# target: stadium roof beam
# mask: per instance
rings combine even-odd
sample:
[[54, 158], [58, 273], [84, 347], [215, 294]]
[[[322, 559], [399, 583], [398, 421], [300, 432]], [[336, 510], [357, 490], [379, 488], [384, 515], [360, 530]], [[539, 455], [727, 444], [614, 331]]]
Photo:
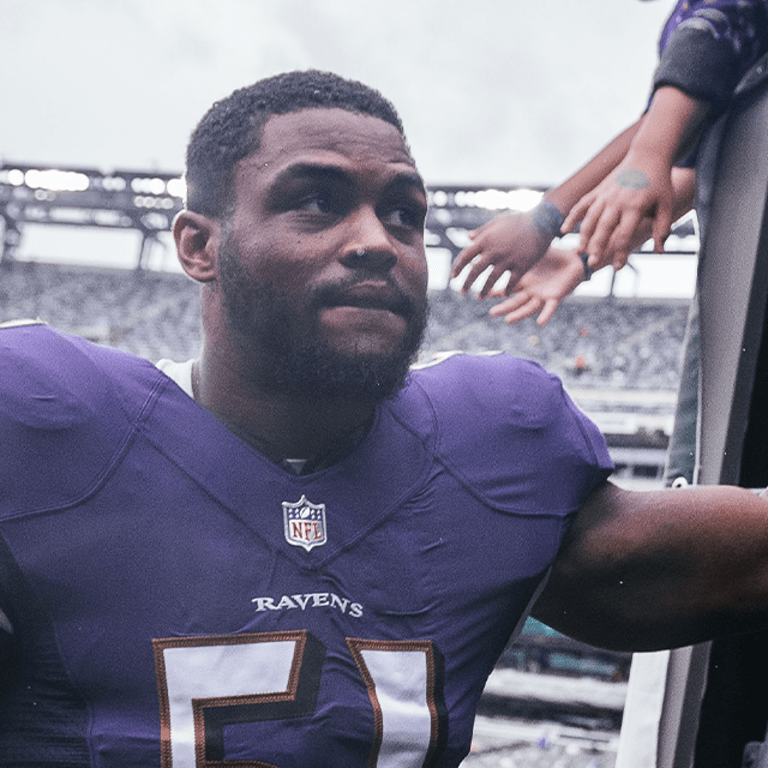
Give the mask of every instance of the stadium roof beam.
[[[69, 168], [7, 163], [0, 165], [0, 214], [5, 223], [1, 261], [12, 260], [19, 244], [25, 224], [49, 224], [138, 230], [143, 235], [136, 265], [139, 270], [146, 265], [150, 248], [161, 232], [169, 231], [174, 217], [183, 206], [185, 188], [181, 174], [150, 171], [102, 171], [89, 168]], [[541, 199], [544, 189], [535, 187], [472, 185], [435, 185], [429, 187], [429, 209], [426, 224], [428, 247], [448, 249], [453, 259], [468, 241], [467, 234], [502, 212], [530, 210]], [[684, 236], [692, 233], [683, 228], [674, 233]]]
[[87, 168], [67, 168], [4, 163], [0, 168], [0, 215], [6, 223], [1, 260], [11, 260], [17, 249], [25, 224], [46, 224], [137, 230], [143, 235], [136, 268], [142, 268], [151, 244], [161, 232], [169, 231], [175, 214], [183, 207], [184, 184], [180, 174], [149, 171], [116, 171], [108, 172]]

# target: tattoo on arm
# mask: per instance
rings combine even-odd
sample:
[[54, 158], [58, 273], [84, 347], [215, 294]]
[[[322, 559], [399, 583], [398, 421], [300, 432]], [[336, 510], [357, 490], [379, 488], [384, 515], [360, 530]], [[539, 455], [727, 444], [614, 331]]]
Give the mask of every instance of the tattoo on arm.
[[616, 178], [616, 182], [621, 186], [630, 189], [643, 189], [649, 186], [649, 180], [647, 176], [644, 172], [634, 169], [628, 169], [620, 172]]

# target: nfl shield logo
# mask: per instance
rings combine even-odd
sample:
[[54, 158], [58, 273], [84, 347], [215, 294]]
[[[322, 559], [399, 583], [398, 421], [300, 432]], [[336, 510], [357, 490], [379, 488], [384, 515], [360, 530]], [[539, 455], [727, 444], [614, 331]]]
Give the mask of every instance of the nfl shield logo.
[[285, 539], [289, 544], [302, 547], [309, 551], [314, 547], [327, 543], [327, 534], [325, 508], [324, 504], [315, 505], [308, 501], [304, 494], [297, 503], [282, 502], [283, 511]]

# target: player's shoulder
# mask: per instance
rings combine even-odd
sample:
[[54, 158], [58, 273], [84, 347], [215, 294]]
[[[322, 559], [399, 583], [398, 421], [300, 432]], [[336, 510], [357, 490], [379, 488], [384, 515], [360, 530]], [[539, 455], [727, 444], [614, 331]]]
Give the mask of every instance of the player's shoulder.
[[146, 386], [163, 377], [148, 361], [125, 353], [89, 342], [82, 338], [56, 330], [38, 320], [22, 320], [0, 324], [0, 386], [6, 397], [17, 396], [19, 407], [26, 403], [29, 407], [40, 408], [43, 401], [52, 407], [70, 405], [76, 401], [91, 405], [89, 410], [93, 410], [94, 397], [97, 402], [117, 396], [116, 403], [123, 405], [131, 385]]
[[562, 514], [574, 511], [589, 490], [609, 473], [612, 466], [603, 439], [592, 422], [578, 410], [565, 392], [559, 378], [547, 372], [536, 363], [505, 354], [468, 355], [452, 353], [415, 369], [404, 393], [405, 408], [430, 442], [439, 461], [469, 487], [499, 509], [529, 512], [544, 509]]
[[52, 329], [37, 321], [0, 326], [0, 432], [4, 438], [0, 443], [0, 507], [33, 507], [75, 498], [104, 474], [121, 449], [164, 377], [148, 362]]
[[558, 378], [548, 373], [539, 364], [502, 353], [475, 354], [448, 353], [414, 367], [400, 401], [400, 410], [421, 435], [431, 435], [434, 443], [443, 455], [461, 457], [462, 463], [467, 457], [482, 456], [489, 450], [510, 451], [530, 442], [533, 436], [538, 440], [571, 427], [575, 411]]
[[442, 381], [467, 385], [483, 385], [487, 379], [478, 379], [478, 372], [493, 379], [506, 380], [510, 374], [522, 376], [526, 379], [553, 380], [557, 379], [538, 363], [500, 351], [489, 351], [474, 353], [469, 353], [459, 350], [453, 350], [436, 354], [427, 359], [421, 360], [412, 367], [411, 374], [421, 378], [430, 378], [435, 381]]
[[479, 354], [467, 354], [460, 352], [448, 352], [416, 365], [411, 373], [412, 382], [423, 389], [441, 416], [474, 420], [480, 412], [484, 421], [501, 419], [505, 422], [513, 420], [534, 424], [554, 418], [553, 407], [562, 399], [563, 391], [559, 378], [549, 373], [537, 363], [500, 352], [491, 352]]

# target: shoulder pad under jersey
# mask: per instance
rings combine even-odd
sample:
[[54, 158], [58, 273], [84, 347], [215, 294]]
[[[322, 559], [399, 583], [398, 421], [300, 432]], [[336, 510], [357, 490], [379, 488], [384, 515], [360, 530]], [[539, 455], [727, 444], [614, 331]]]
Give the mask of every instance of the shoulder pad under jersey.
[[0, 329], [0, 454], [0, 514], [7, 515], [74, 503], [94, 489], [123, 451], [143, 410], [164, 377], [149, 362], [57, 332], [41, 324], [26, 324]]

